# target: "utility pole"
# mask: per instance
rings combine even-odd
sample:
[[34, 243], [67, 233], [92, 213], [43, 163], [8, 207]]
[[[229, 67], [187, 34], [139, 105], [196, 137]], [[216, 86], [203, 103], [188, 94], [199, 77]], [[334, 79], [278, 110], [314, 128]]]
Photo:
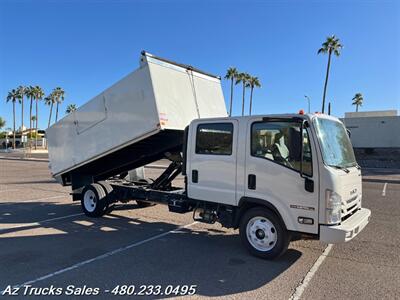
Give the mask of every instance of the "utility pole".
[[309, 97], [306, 95], [304, 95], [304, 96], [308, 102], [308, 113], [312, 112], [310, 110], [310, 101], [311, 101]]
[[328, 105], [328, 115], [331, 115], [331, 102], [329, 102]]

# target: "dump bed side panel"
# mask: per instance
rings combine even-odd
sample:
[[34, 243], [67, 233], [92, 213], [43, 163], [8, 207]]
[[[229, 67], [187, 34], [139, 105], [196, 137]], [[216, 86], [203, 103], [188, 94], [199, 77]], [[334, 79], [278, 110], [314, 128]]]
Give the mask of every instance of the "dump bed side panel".
[[182, 133], [185, 127], [194, 119], [227, 116], [225, 105], [219, 78], [188, 66], [172, 62], [146, 54], [142, 54], [141, 67], [118, 82], [82, 106], [78, 110], [62, 119], [47, 130], [51, 170], [54, 176], [64, 175], [85, 176], [98, 179], [114, 175], [155, 160], [161, 158], [165, 151], [178, 151], [182, 145]]
[[98, 158], [152, 134], [156, 134], [160, 128], [158, 115], [149, 73], [148, 66], [144, 66], [130, 74], [81, 107], [75, 112], [67, 116], [49, 128], [46, 133], [49, 141], [49, 155], [52, 173], [57, 174], [63, 172], [87, 162]]
[[202, 74], [185, 68], [153, 59], [148, 57], [147, 59], [153, 84], [154, 91], [161, 124], [162, 128], [183, 130], [193, 119], [200, 118], [223, 117], [227, 116], [226, 108], [220, 82], [220, 79]]

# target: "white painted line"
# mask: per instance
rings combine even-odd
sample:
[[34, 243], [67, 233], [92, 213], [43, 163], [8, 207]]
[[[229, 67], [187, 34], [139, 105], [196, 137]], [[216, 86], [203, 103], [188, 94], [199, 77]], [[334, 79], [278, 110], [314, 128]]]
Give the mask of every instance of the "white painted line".
[[57, 195], [59, 196], [54, 196], [43, 198], [36, 199], [22, 200], [14, 200], [10, 202], [0, 202], [0, 205], [6, 205], [4, 204], [11, 205], [26, 202], [31, 202], [47, 200], [62, 198], [64, 198], [68, 196], [66, 195]]
[[1, 232], [13, 229], [19, 229], [32, 226], [39, 225], [42, 223], [50, 222], [52, 221], [64, 219], [76, 216], [84, 215], [84, 213], [76, 213], [78, 214], [73, 214], [64, 216], [47, 219], [30, 223], [27, 223], [11, 227], [5, 228], [0, 229], [0, 235], [1, 233]]
[[77, 216], [84, 215], [84, 213], [75, 213], [77, 214], [73, 214], [65, 216], [58, 217], [47, 219], [41, 221], [37, 221], [37, 223], [42, 223], [49, 222], [57, 220], [59, 220], [72, 217]]
[[384, 185], [382, 192], [382, 196], [386, 196], [386, 190], [388, 182], [387, 184], [387, 181]]
[[[63, 269], [54, 272], [23, 283], [17, 285], [13, 287], [18, 288], [27, 285], [42, 281], [47, 279], [61, 274], [81, 267], [96, 261], [107, 258], [114, 255], [149, 242], [173, 233], [179, 232], [181, 229], [190, 227], [194, 225], [199, 222], [195, 222], [182, 226], [180, 226], [177, 228], [151, 237], [120, 248], [114, 250], [95, 257], [75, 264]], [[5, 290], [1, 290], [0, 292], [1, 296]]]
[[289, 299], [290, 300], [299, 300], [301, 297], [304, 291], [315, 274], [325, 259], [327, 257], [333, 246], [333, 244], [328, 244], [323, 253], [319, 257], [311, 268], [295, 291]]

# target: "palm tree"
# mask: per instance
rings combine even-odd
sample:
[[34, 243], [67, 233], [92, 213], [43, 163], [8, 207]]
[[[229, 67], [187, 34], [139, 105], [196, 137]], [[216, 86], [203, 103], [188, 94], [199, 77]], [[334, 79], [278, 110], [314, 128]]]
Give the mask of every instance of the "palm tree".
[[56, 95], [55, 94], [53, 90], [48, 96], [44, 98], [45, 104], [50, 106], [50, 110], [49, 115], [48, 124], [47, 128], [51, 127], [50, 126], [52, 114], [53, 106], [57, 101]]
[[1, 116], [0, 119], [0, 129], [4, 127], [5, 127], [6, 123], [6, 122]]
[[69, 114], [75, 111], [76, 111], [77, 108], [75, 104], [70, 104], [67, 106], [66, 113], [67, 114]]
[[31, 119], [32, 124], [36, 129], [36, 116], [32, 116]]
[[251, 115], [252, 109], [252, 103], [253, 91], [255, 87], [261, 88], [261, 84], [258, 78], [259, 77], [255, 77], [251, 76], [250, 77], [247, 83], [247, 86], [250, 87], [250, 98], [249, 111], [249, 115]]
[[228, 80], [231, 80], [231, 88], [230, 103], [229, 116], [233, 115], [232, 114], [233, 96], [233, 90], [234, 80], [236, 80], [239, 73], [238, 72], [236, 68], [232, 67], [230, 67], [227, 71], [227, 72], [224, 78]]
[[362, 106], [363, 102], [363, 97], [361, 93], [356, 93], [354, 97], [352, 98], [353, 102], [352, 105], [356, 105], [356, 112], [358, 112], [358, 107], [361, 106]]
[[24, 98], [26, 91], [26, 87], [25, 87], [21, 85], [17, 88], [18, 97], [19, 101], [21, 104], [21, 141], [22, 139], [24, 128]]
[[246, 86], [250, 77], [251, 76], [247, 73], [242, 73], [244, 72], [240, 73], [237, 76], [235, 84], [243, 83], [242, 84], [243, 89], [242, 96], [242, 117], [244, 114], [245, 96], [245, 92]]
[[40, 86], [36, 86], [34, 87], [35, 93], [34, 99], [36, 100], [36, 119], [35, 136], [35, 149], [37, 149], [37, 145], [38, 129], [38, 102], [43, 99], [43, 98], [45, 94], [43, 90]]
[[[31, 118], [31, 122], [33, 127], [36, 128], [36, 116], [32, 116]], [[30, 139], [32, 139], [32, 128], [30, 131]], [[37, 132], [35, 132], [35, 140], [37, 137]]]
[[6, 99], [6, 103], [7, 102], [11, 101], [13, 104], [13, 148], [15, 149], [16, 144], [15, 139], [15, 104], [19, 99], [19, 93], [16, 89], [12, 89], [8, 94]]
[[55, 122], [59, 121], [58, 120], [58, 118], [59, 104], [63, 101], [64, 101], [65, 92], [64, 91], [61, 87], [56, 87], [53, 91], [54, 96], [56, 101], [56, 111]]
[[32, 115], [33, 101], [35, 98], [36, 93], [35, 92], [35, 88], [32, 86], [30, 86], [26, 88], [26, 93], [25, 93], [28, 99], [30, 99], [30, 112], [29, 116], [30, 124], [30, 141], [29, 145], [31, 149], [32, 147], [32, 142], [31, 144], [32, 138], [32, 129], [34, 122], [32, 125]]
[[320, 54], [320, 53], [324, 54], [328, 53], [328, 60], [324, 88], [322, 106], [322, 114], [323, 112], [324, 114], [326, 93], [328, 80], [330, 68], [331, 58], [332, 52], [335, 56], [339, 56], [340, 54], [341, 49], [343, 48], [342, 44], [340, 44], [340, 40], [334, 35], [327, 37], [325, 42], [323, 43], [321, 48], [319, 49], [317, 53]]

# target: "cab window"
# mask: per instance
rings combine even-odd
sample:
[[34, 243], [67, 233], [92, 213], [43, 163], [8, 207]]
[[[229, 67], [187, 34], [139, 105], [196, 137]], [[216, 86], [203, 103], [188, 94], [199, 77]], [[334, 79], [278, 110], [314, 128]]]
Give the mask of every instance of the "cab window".
[[233, 127], [233, 123], [210, 123], [208, 124], [202, 124], [198, 125], [197, 129], [196, 140], [196, 154], [221, 155], [232, 155]]
[[251, 129], [251, 156], [269, 160], [294, 170], [296, 171], [300, 171], [301, 161], [301, 143], [303, 143], [303, 172], [305, 175], [312, 176], [312, 157], [309, 137], [307, 129], [304, 128], [302, 133], [301, 130], [301, 123], [297, 122], [273, 121], [254, 122]]

